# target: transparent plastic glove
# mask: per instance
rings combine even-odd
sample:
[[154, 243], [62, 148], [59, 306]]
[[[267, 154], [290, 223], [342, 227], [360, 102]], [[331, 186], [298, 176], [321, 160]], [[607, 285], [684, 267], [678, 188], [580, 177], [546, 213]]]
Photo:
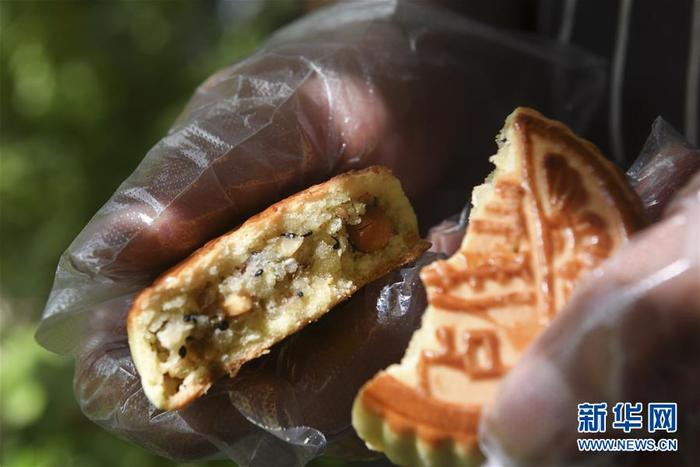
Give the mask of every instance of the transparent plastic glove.
[[196, 91], [181, 116], [63, 254], [36, 339], [48, 349], [77, 356], [75, 391], [83, 412], [97, 423], [162, 455], [180, 459], [227, 457], [242, 465], [300, 465], [321, 453], [363, 455], [350, 438], [350, 402], [361, 381], [401, 356], [423, 306], [415, 268], [395, 273], [374, 289], [367, 288], [318, 323], [343, 321], [344, 315], [362, 314], [364, 321], [348, 322], [339, 331], [319, 331], [323, 346], [300, 333], [266, 359], [253, 362], [234, 380], [222, 380], [208, 395], [180, 412], [160, 413], [145, 399], [125, 341], [124, 319], [134, 294], [160, 273], [211, 238], [231, 228], [283, 197], [339, 172], [381, 163], [390, 167], [401, 180], [418, 213], [420, 224], [426, 226], [460, 209], [473, 184], [479, 183], [490, 169], [485, 155], [493, 150], [492, 137], [502, 125], [503, 118], [518, 105], [530, 105], [579, 129], [587, 122], [603, 84], [603, 63], [580, 51], [491, 29], [418, 3], [388, 1], [348, 2], [311, 14], [277, 33], [250, 57], [212, 75]]
[[642, 200], [652, 221], [658, 220], [661, 216], [663, 209], [679, 188], [687, 184], [690, 179], [700, 168], [700, 151], [689, 143], [662, 118], [658, 117], [653, 123], [651, 132], [644, 146], [640, 155], [627, 172], [628, 178]]
[[459, 214], [451, 216], [429, 230], [427, 240], [431, 242], [431, 246], [430, 251], [444, 254], [451, 257], [459, 248], [466, 233], [468, 223], [471, 204], [467, 204]]
[[[694, 157], [691, 151], [689, 160], [669, 160], [662, 157], [643, 157], [649, 164], [641, 171], [657, 182], [655, 188], [647, 186], [640, 192], [649, 209], [665, 211], [661, 220], [636, 236], [633, 240], [580, 285], [568, 306], [537, 341], [503, 382], [499, 396], [485, 411], [482, 421], [480, 439], [491, 466], [698, 466], [700, 459], [700, 171], [679, 191], [673, 175], [675, 169], [681, 178]], [[607, 432], [599, 437], [622, 438], [678, 438], [679, 452], [627, 452], [609, 453], [579, 452], [576, 439], [598, 436], [578, 433], [577, 403], [605, 401], [608, 405]], [[678, 428], [676, 433], [647, 433], [647, 402], [676, 402], [678, 406]], [[613, 418], [612, 407], [618, 402], [643, 402], [644, 427], [629, 434], [611, 428]], [[663, 153], [667, 145], [657, 147]]]

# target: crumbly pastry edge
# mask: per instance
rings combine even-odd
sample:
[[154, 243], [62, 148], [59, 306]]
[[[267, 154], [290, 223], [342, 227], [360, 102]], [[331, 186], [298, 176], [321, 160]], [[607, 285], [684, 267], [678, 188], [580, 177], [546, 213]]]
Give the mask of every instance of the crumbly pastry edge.
[[[161, 400], [150, 387], [157, 385], [156, 379], [149, 383], [149, 377], [160, 374], [156, 364], [148, 359], [139, 356], [152, 352], [145, 340], [139, 337], [138, 318], [143, 310], [142, 304], [149, 300], [152, 294], [165, 285], [166, 280], [183, 272], [211, 253], [218, 243], [238, 232], [241, 228], [263, 222], [278, 211], [292, 203], [303, 203], [305, 199], [310, 199], [327, 189], [329, 183], [337, 183], [364, 174], [373, 174], [389, 178], [393, 184], [395, 180], [389, 169], [381, 166], [375, 166], [364, 169], [346, 172], [291, 196], [271, 206], [259, 214], [252, 217], [240, 226], [212, 240], [197, 250], [192, 255], [158, 277], [152, 284], [137, 295], [127, 317], [127, 326], [130, 349], [142, 382], [143, 388], [150, 400], [158, 407], [164, 410], [178, 410], [205, 394], [211, 386], [222, 374], [216, 374], [195, 384], [191, 385], [189, 390], [177, 398]], [[411, 247], [404, 255], [389, 263], [369, 276], [360, 284], [347, 291], [336, 301], [334, 305], [348, 298], [362, 286], [383, 275], [414, 260], [429, 248], [430, 244], [419, 237], [416, 219], [412, 209], [403, 213], [412, 226], [416, 234], [404, 235], [404, 239]], [[233, 376], [244, 363], [267, 353], [269, 348], [251, 350], [241, 359], [231, 362], [225, 371]], [[297, 331], [326, 314], [324, 312], [312, 318], [301, 321], [292, 333]]]

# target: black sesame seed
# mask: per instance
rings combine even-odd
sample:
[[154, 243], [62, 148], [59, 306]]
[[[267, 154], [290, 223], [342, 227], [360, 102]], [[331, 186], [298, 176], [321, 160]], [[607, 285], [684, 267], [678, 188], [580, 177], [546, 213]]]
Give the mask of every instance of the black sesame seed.
[[283, 233], [281, 236], [285, 238], [292, 239], [296, 237], [297, 236], [295, 233], [289, 232], [285, 232], [287, 233]]
[[254, 274], [255, 277], [258, 277], [262, 275], [263, 273], [263, 269], [258, 269]]
[[229, 328], [229, 322], [225, 320], [221, 320], [217, 325], [217, 329], [223, 331]]
[[312, 233], [311, 231], [308, 232], [302, 235], [302, 237], [307, 237], [313, 234]]
[[333, 238], [335, 242], [333, 246], [334, 251], [335, 250], [337, 250], [341, 247], [339, 239], [335, 237], [333, 237]]
[[185, 346], [181, 346], [178, 351], [179, 356], [182, 358], [184, 358], [187, 354], [187, 350]]
[[298, 291], [297, 294], [298, 297], [303, 297], [304, 295], [305, 294], [301, 291]]
[[186, 314], [182, 317], [185, 322], [189, 322], [196, 321], [196, 319], [195, 315], [191, 314]]

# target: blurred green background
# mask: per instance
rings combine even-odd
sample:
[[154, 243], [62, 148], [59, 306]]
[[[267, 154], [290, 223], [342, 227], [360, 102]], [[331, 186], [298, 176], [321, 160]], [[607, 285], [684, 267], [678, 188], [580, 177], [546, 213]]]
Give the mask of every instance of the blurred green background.
[[[72, 391], [72, 360], [46, 352], [34, 342], [33, 334], [49, 291], [58, 257], [85, 224], [168, 128], [195, 88], [209, 74], [251, 52], [271, 32], [320, 2], [285, 0], [184, 1], [121, 1], [92, 3], [76, 1], [1, 1], [0, 6], [0, 345], [1, 465], [6, 467], [65, 466], [167, 466], [177, 465], [113, 436], [90, 422], [80, 413]], [[232, 465], [224, 461], [189, 465]]]

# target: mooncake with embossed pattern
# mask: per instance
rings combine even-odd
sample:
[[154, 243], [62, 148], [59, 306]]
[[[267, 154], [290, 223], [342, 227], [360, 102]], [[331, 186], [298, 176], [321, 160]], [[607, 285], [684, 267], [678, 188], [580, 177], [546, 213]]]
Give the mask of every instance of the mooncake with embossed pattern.
[[646, 222], [640, 201], [627, 184], [621, 172], [601, 155], [594, 145], [574, 135], [567, 127], [528, 108], [518, 108], [509, 116], [498, 138], [499, 152], [491, 159], [496, 168], [484, 184], [474, 188], [468, 229], [459, 250], [449, 259], [433, 263], [420, 272], [430, 301], [420, 329], [416, 331], [401, 363], [383, 370], [363, 387], [354, 402], [352, 418], [356, 431], [370, 448], [384, 452], [396, 465], [438, 467], [477, 465], [483, 460], [476, 441], [481, 408], [493, 398], [504, 375], [567, 302], [577, 282], [619, 248]]

